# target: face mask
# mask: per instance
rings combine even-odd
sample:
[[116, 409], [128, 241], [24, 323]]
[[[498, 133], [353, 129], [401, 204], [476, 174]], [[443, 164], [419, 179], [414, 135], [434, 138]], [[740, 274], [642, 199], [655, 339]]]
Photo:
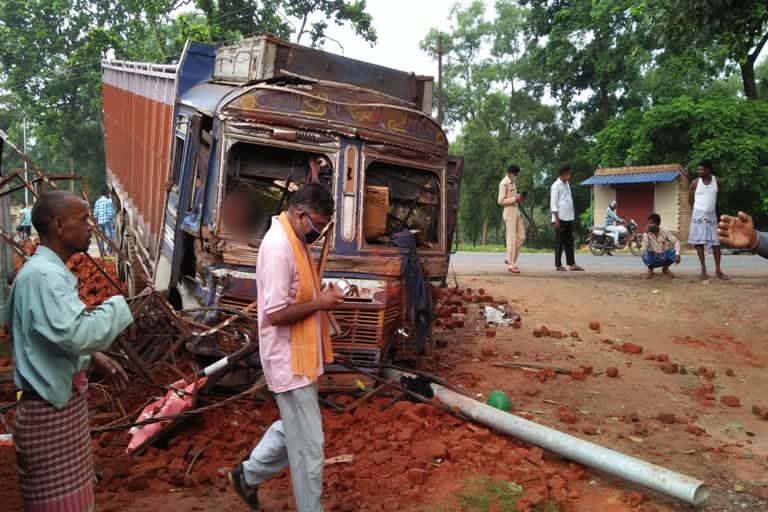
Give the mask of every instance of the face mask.
[[318, 230], [312, 221], [310, 215], [305, 213], [305, 217], [309, 224], [311, 229], [308, 233], [304, 233], [303, 235], [305, 243], [312, 245], [322, 234], [322, 232]]
[[656, 232], [658, 229], [658, 225], [654, 223], [650, 222], [648, 222], [647, 225], [647, 231], [650, 232]]

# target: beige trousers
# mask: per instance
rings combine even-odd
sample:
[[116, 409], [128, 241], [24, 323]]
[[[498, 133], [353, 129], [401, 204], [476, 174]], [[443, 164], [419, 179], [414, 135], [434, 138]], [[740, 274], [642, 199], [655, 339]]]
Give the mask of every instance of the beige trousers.
[[525, 231], [522, 217], [519, 212], [517, 206], [505, 207], [504, 218], [506, 229], [506, 246], [507, 262], [510, 267], [516, 264], [520, 250], [525, 240]]

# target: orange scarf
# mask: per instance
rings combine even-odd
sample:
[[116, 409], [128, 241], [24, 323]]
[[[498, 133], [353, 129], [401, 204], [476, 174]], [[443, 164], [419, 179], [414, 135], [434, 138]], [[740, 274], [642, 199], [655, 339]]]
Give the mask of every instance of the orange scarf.
[[[317, 333], [317, 320], [319, 319], [322, 339], [323, 361], [327, 363], [333, 362], [333, 353], [331, 345], [328, 317], [323, 312], [319, 312], [308, 316], [302, 320], [291, 325], [291, 349], [292, 369], [294, 374], [307, 376], [312, 383], [317, 379], [318, 363], [319, 359]], [[282, 212], [278, 219], [285, 231], [293, 253], [298, 274], [298, 288], [295, 299], [295, 303], [301, 303], [311, 300], [320, 293], [320, 280], [316, 269], [311, 258], [309, 246], [298, 238], [290, 224], [286, 213]]]

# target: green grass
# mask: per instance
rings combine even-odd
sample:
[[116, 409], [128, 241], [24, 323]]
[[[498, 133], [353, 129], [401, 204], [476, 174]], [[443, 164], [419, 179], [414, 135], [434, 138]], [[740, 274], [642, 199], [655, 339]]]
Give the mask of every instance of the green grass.
[[[506, 251], [505, 245], [497, 244], [478, 245], [474, 246], [470, 243], [460, 243], [458, 250], [464, 252], [471, 252], [502, 253]], [[523, 247], [521, 250], [522, 253], [544, 253], [553, 252], [554, 248], [539, 248]]]
[[[514, 482], [497, 480], [483, 474], [468, 478], [463, 489], [459, 493], [459, 503], [464, 509], [474, 512], [487, 512], [493, 504], [498, 504], [502, 512], [515, 512], [517, 508], [517, 503], [524, 493], [524, 487]], [[546, 500], [533, 508], [537, 512], [559, 512], [559, 507], [550, 500]]]
[[[486, 475], [475, 475], [464, 480], [462, 488], [454, 494], [461, 509], [470, 512], [488, 512], [492, 505], [499, 504], [501, 512], [517, 512], [517, 501], [524, 495], [524, 487], [514, 482], [495, 479]], [[413, 508], [409, 508], [407, 512], [447, 512], [456, 508], [452, 505], [438, 504], [432, 505], [425, 509], [423, 504]], [[548, 499], [534, 507], [534, 512], [560, 512], [559, 505]]]

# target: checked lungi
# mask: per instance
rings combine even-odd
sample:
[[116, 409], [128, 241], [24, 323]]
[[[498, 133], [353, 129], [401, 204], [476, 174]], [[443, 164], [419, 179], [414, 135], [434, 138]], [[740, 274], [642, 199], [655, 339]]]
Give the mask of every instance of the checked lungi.
[[92, 511], [94, 507], [94, 475], [87, 403], [86, 385], [78, 391], [73, 391], [72, 396], [63, 409], [58, 409], [40, 398], [22, 398], [19, 402], [15, 420], [14, 440], [16, 451], [20, 490], [23, 498], [25, 512], [83, 512]]

